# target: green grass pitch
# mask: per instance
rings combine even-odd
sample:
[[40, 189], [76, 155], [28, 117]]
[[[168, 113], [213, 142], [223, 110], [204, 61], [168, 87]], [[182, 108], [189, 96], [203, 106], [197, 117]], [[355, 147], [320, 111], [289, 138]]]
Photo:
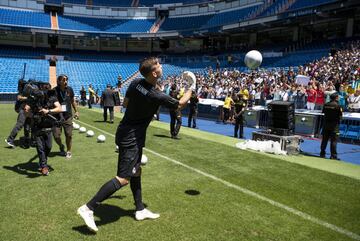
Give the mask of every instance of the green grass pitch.
[[[121, 115], [117, 115], [115, 124], [98, 122], [102, 119], [101, 111], [81, 108], [79, 124], [95, 131], [95, 137], [90, 138], [74, 129], [73, 142], [73, 156], [70, 161], [58, 155], [59, 149], [54, 141], [49, 160], [52, 170], [48, 177], [40, 176], [37, 170], [38, 159], [34, 148], [26, 149], [8, 149], [3, 139], [0, 148], [0, 241], [47, 240], [67, 240], [71, 241], [84, 240], [177, 240], [207, 240], [260, 240], [308, 241], [321, 240], [360, 240], [360, 170], [358, 166], [333, 161], [301, 156], [285, 157], [240, 150], [234, 147], [235, 139], [183, 127], [180, 132], [180, 140], [169, 139], [169, 126], [165, 123], [153, 122], [148, 130], [145, 153], [150, 161], [143, 169], [142, 182], [144, 203], [154, 212], [159, 212], [161, 216], [156, 220], [135, 221], [134, 216], [134, 207], [132, 195], [129, 187], [124, 187], [103, 203], [95, 212], [95, 219], [100, 231], [95, 235], [87, 230], [81, 218], [76, 215], [77, 208], [89, 200], [98, 190], [101, 185], [116, 175], [117, 155], [115, 151], [114, 136]], [[16, 114], [13, 110], [13, 105], [0, 104], [0, 138], [5, 139], [16, 121]], [[104, 134], [107, 139], [105, 143], [96, 143], [96, 136], [100, 134]]]

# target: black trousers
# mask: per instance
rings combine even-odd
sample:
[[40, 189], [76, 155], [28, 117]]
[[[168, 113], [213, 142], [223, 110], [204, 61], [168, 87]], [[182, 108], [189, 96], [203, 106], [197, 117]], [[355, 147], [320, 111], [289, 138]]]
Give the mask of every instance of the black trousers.
[[26, 117], [25, 112], [25, 111], [21, 109], [18, 114], [17, 121], [8, 138], [8, 141], [14, 141], [19, 131], [24, 127], [24, 134], [26, 138], [29, 138], [30, 134], [30, 129], [31, 119]]
[[104, 121], [107, 121], [107, 110], [109, 110], [110, 116], [110, 121], [113, 121], [114, 119], [114, 107], [112, 106], [104, 106], [103, 109], [103, 115]]
[[234, 136], [235, 137], [243, 138], [244, 128], [243, 122], [243, 118], [241, 115], [240, 117], [236, 117], [235, 119]]
[[330, 138], [330, 145], [331, 157], [336, 158], [337, 158], [337, 150], [336, 152], [337, 140], [338, 136], [335, 131], [324, 130], [323, 133], [321, 145], [321, 150], [320, 155], [325, 155], [326, 151], [327, 144]]
[[51, 150], [52, 146], [52, 134], [51, 130], [49, 131], [45, 131], [35, 130], [34, 134], [35, 134], [36, 147], [38, 156], [39, 158], [39, 165], [41, 168], [46, 167], [47, 167], [47, 164], [48, 156]]
[[225, 122], [229, 119], [230, 115], [230, 109], [224, 108], [223, 109], [223, 122]]
[[170, 124], [170, 132], [172, 136], [177, 136], [179, 132], [182, 123], [182, 119], [181, 112], [176, 110], [176, 111], [171, 110], [170, 113], [170, 119], [171, 117]]
[[196, 128], [197, 111], [197, 109], [195, 108], [190, 108], [189, 112], [188, 121], [188, 127], [191, 127], [191, 121], [192, 123], [192, 127], [195, 128]]

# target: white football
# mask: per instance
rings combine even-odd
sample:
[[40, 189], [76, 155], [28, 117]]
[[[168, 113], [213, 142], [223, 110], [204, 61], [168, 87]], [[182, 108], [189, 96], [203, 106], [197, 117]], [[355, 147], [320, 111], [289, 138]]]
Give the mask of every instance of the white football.
[[80, 127], [79, 130], [80, 133], [85, 133], [86, 132], [86, 128], [84, 127]]
[[100, 135], [97, 137], [97, 141], [100, 142], [105, 142], [106, 138], [104, 135]]
[[142, 154], [141, 161], [141, 165], [146, 165], [147, 164], [148, 160], [147, 156], [144, 154]]
[[256, 50], [250, 50], [245, 56], [244, 61], [246, 66], [251, 69], [255, 69], [259, 67], [261, 65], [262, 61], [262, 56], [260, 52]]
[[87, 134], [88, 137], [93, 137], [94, 135], [94, 131], [90, 130], [88, 130], [86, 134]]
[[73, 123], [73, 127], [76, 131], [77, 130], [80, 128], [80, 125], [76, 123]]
[[184, 73], [183, 71], [182, 77], [188, 84], [190, 87], [195, 81], [196, 83], [196, 77], [194, 73], [190, 71], [185, 71]]

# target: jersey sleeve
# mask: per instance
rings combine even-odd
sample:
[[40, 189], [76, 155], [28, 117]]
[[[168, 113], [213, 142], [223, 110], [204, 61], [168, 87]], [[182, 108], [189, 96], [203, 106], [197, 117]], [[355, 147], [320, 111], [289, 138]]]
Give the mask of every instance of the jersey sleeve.
[[158, 104], [162, 106], [164, 106], [170, 109], [174, 109], [178, 108], [179, 102], [177, 99], [173, 98], [158, 90], [154, 89], [153, 88], [150, 92], [149, 90], [148, 96], [149, 98]]

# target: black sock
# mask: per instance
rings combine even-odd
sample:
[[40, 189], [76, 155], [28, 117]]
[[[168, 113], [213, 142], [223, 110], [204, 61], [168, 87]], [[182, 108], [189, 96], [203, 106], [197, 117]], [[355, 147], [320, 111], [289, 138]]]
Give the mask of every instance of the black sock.
[[144, 206], [142, 200], [141, 182], [141, 176], [136, 176], [138, 177], [132, 177], [130, 180], [130, 185], [133, 195], [135, 203], [136, 209], [138, 211], [140, 211], [144, 209]]
[[90, 210], [94, 210], [100, 203], [108, 198], [114, 193], [121, 188], [121, 185], [117, 178], [113, 178], [102, 186], [94, 197], [86, 204], [87, 206]]

